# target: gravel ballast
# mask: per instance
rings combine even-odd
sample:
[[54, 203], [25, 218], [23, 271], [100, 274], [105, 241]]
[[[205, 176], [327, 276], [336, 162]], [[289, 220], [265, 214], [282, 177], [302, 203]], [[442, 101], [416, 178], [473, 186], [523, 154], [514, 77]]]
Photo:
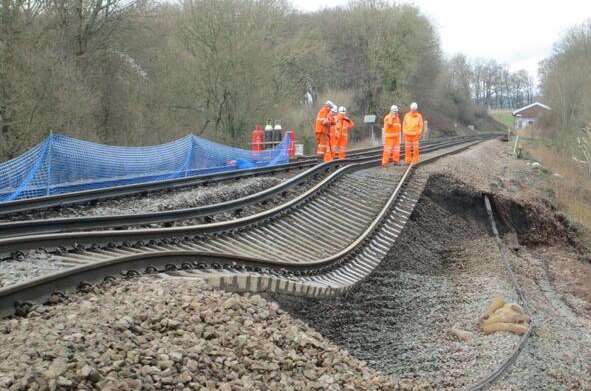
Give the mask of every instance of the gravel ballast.
[[293, 319], [275, 304], [257, 296], [243, 296], [217, 291], [204, 290], [191, 281], [145, 279], [125, 281], [104, 289], [99, 295], [89, 294], [74, 297], [72, 302], [43, 308], [42, 313], [32, 312], [29, 317], [2, 321], [0, 325], [0, 388], [14, 390], [37, 389], [95, 389], [106, 390], [205, 389], [238, 390], [266, 389], [271, 390], [392, 390], [400, 388], [392, 378], [381, 375], [325, 339], [315, 331], [300, 321]]
[[[98, 202], [95, 206], [74, 206], [40, 212], [32, 212], [29, 218], [73, 217], [84, 216], [115, 215], [145, 213], [180, 208], [186, 208], [217, 203], [242, 197], [255, 193], [276, 185], [282, 182], [281, 177], [262, 177], [258, 178], [248, 178], [234, 183], [220, 184], [208, 187], [200, 187], [169, 192], [157, 193]], [[55, 265], [53, 255], [42, 249], [36, 250], [24, 251], [16, 256], [8, 256], [0, 260], [0, 287], [11, 285], [19, 282], [63, 269], [63, 266]], [[195, 220], [188, 220], [177, 223], [180, 225], [199, 224]], [[252, 213], [259, 211], [265, 207], [253, 208]], [[152, 227], [136, 226], [135, 228], [154, 228]], [[267, 207], [274, 205], [271, 201]], [[154, 226], [162, 226], [160, 223]]]
[[188, 208], [217, 203], [235, 199], [255, 193], [279, 184], [284, 180], [286, 176], [265, 176], [267, 177], [247, 178], [234, 182], [217, 184], [208, 186], [199, 186], [176, 190], [150, 193], [142, 195], [134, 195], [120, 198], [98, 201], [93, 205], [74, 205], [55, 209], [35, 211], [25, 214], [24, 213], [10, 216], [10, 220], [44, 219], [54, 218], [99, 216], [144, 213]]

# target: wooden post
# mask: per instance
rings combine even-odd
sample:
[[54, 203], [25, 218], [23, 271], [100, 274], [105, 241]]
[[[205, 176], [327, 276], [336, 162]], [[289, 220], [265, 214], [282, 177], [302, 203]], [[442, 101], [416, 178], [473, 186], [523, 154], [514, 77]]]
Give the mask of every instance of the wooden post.
[[584, 157], [586, 161], [588, 168], [589, 174], [591, 177], [591, 154], [589, 151], [587, 141], [585, 138], [581, 138], [577, 137], [577, 140], [579, 144]]
[[517, 148], [519, 139], [519, 135], [517, 135], [515, 141], [513, 152], [513, 153], [517, 159]]

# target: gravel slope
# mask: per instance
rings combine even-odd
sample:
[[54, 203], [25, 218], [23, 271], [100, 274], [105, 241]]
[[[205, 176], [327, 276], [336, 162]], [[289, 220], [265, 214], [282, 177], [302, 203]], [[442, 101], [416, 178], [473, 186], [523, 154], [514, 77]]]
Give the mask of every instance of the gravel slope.
[[71, 303], [42, 308], [42, 313], [31, 313], [28, 318], [0, 321], [0, 389], [21, 390], [29, 389], [168, 390], [201, 389], [240, 390], [262, 389], [273, 390], [390, 390], [400, 389], [394, 379], [381, 375], [325, 339], [302, 322], [291, 318], [274, 303], [266, 301], [259, 296], [244, 296], [216, 291], [204, 291], [193, 282], [146, 279], [122, 282], [99, 293], [76, 296]]

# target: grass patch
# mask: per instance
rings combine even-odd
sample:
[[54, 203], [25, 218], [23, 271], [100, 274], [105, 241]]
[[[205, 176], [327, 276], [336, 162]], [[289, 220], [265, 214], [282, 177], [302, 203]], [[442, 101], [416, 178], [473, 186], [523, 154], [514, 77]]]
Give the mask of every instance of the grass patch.
[[511, 111], [492, 111], [488, 113], [492, 118], [509, 128], [512, 128], [514, 123], [514, 119]]
[[571, 220], [585, 227], [588, 233], [591, 231], [591, 178], [587, 166], [572, 160], [570, 154], [553, 146], [549, 146], [547, 142], [524, 141], [520, 143], [526, 155], [539, 162], [542, 166], [550, 171], [552, 175], [544, 176], [550, 188], [558, 207], [568, 215]]

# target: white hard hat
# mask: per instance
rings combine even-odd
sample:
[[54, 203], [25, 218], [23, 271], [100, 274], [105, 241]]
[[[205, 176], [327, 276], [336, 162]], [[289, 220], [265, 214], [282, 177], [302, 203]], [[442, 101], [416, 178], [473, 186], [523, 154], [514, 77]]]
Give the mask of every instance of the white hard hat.
[[392, 105], [390, 111], [395, 113], [399, 112], [399, 110], [398, 106], [394, 105]]
[[338, 110], [339, 113], [345, 113], [347, 112], [346, 107], [342, 106], [340, 106]]
[[413, 110], [413, 111], [418, 109], [418, 104], [416, 102], [412, 102], [410, 106], [410, 109]]
[[282, 130], [282, 128], [280, 124], [276, 124], [274, 128], [274, 130]]
[[332, 106], [330, 107], [334, 106], [334, 103], [332, 101], [328, 100], [325, 102], [326, 107], [327, 106]]
[[338, 110], [337, 106], [333, 104], [331, 107], [331, 111], [336, 113]]

